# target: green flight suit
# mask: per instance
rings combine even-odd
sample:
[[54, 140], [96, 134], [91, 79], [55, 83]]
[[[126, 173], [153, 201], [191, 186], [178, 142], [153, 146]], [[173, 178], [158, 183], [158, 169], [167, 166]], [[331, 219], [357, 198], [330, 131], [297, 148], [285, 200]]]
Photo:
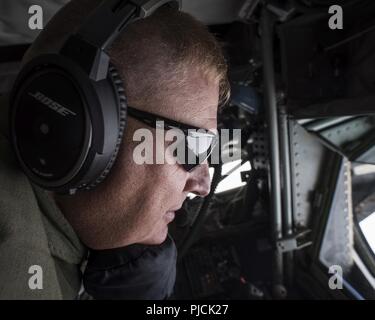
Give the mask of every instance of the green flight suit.
[[[86, 249], [72, 228], [47, 192], [32, 184], [20, 169], [9, 142], [7, 109], [9, 108], [5, 97], [0, 97], [0, 299], [76, 299], [81, 286], [81, 264], [86, 256]], [[36, 271], [32, 268], [36, 265], [42, 267]], [[42, 285], [42, 289], [35, 288], [35, 284]], [[40, 269], [42, 273], [42, 282], [40, 278]]]

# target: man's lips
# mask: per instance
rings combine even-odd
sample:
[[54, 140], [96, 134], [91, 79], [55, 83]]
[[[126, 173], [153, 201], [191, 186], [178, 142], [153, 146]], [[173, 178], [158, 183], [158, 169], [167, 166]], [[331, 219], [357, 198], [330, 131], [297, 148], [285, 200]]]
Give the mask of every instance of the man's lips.
[[175, 211], [167, 211], [165, 215], [166, 218], [168, 222], [169, 223], [173, 221], [175, 217]]
[[175, 208], [174, 208], [167, 211], [165, 215], [167, 220], [168, 220], [168, 224], [169, 223], [174, 220], [176, 213], [176, 212], [180, 210], [182, 206], [180, 206]]

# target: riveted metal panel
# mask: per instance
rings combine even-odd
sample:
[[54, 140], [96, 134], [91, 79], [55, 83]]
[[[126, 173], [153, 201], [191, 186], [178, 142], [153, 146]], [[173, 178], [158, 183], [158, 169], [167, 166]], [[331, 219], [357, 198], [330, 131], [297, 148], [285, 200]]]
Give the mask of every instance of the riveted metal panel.
[[336, 187], [329, 211], [328, 221], [324, 233], [321, 250], [319, 256], [320, 260], [328, 267], [334, 265], [338, 265], [342, 267], [344, 271], [349, 270], [353, 262], [353, 222], [352, 203], [351, 180], [351, 163], [345, 157], [343, 159], [337, 180]]
[[319, 140], [308, 132], [295, 121], [290, 121], [290, 126], [289, 130], [290, 134], [290, 150], [292, 193], [292, 202], [294, 225], [298, 228], [304, 228], [309, 226], [310, 215], [313, 214], [312, 209], [314, 201], [320, 201], [314, 197], [316, 197], [315, 191], [318, 183], [322, 168], [324, 165], [324, 157], [327, 150]]
[[335, 145], [343, 149], [351, 142], [361, 138], [366, 135], [375, 128], [375, 118], [372, 116], [366, 116], [364, 117], [359, 117], [339, 124], [329, 128], [323, 130], [319, 132], [321, 135]]

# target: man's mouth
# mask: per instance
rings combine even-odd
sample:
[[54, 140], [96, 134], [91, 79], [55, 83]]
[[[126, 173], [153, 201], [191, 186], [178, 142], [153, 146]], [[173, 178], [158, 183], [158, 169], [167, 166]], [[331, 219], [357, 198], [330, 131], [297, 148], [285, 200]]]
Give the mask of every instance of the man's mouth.
[[182, 208], [182, 204], [181, 206], [172, 208], [171, 209], [167, 211], [165, 215], [168, 222], [169, 223], [173, 221], [176, 215], [176, 211], [177, 212]]

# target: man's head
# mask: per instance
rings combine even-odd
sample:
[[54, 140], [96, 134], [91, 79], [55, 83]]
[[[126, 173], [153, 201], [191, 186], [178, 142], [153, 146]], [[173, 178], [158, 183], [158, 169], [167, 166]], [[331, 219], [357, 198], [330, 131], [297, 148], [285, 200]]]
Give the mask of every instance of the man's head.
[[[128, 104], [138, 109], [160, 115], [196, 127], [208, 129], [216, 129], [218, 104], [226, 92], [226, 65], [218, 45], [213, 36], [197, 21], [187, 14], [168, 9], [161, 9], [149, 18], [134, 22], [116, 39], [109, 51], [112, 62], [122, 77]], [[124, 137], [115, 163], [106, 179], [93, 190], [81, 192], [73, 196], [54, 196], [66, 217], [85, 244], [94, 249], [103, 249], [123, 246], [135, 243], [160, 244], [166, 237], [169, 223], [173, 220], [174, 212], [180, 208], [188, 193], [194, 193], [200, 196], [206, 196], [211, 188], [207, 162], [188, 172], [179, 164], [136, 164], [133, 158], [133, 151], [137, 144], [132, 137], [136, 130], [146, 127], [143, 123], [128, 116]], [[41, 53], [54, 52], [60, 48], [67, 36], [77, 30], [82, 19], [92, 11], [100, 1], [96, 0], [73, 0], [53, 18], [25, 56], [25, 61]], [[154, 149], [157, 142], [153, 141]], [[151, 130], [155, 137], [155, 130]]]

